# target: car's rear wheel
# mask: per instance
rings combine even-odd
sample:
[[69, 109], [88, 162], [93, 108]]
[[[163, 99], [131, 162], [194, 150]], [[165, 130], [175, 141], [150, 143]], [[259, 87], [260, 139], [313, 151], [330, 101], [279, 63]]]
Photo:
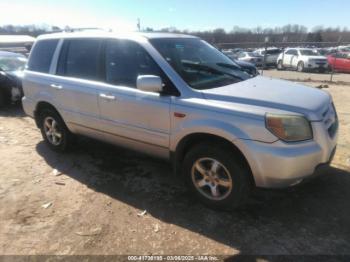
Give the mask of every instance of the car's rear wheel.
[[49, 109], [44, 109], [40, 112], [39, 117], [40, 129], [43, 137], [45, 141], [51, 149], [58, 152], [62, 152], [66, 151], [69, 147], [71, 142], [71, 137], [72, 135], [66, 126], [64, 122], [60, 116], [55, 110]]
[[297, 71], [299, 72], [303, 72], [304, 70], [304, 63], [301, 61], [300, 61], [297, 66]]
[[277, 70], [284, 70], [284, 69], [283, 65], [282, 60], [279, 60], [277, 64]]
[[0, 108], [4, 106], [5, 102], [3, 101], [5, 100], [3, 92], [0, 90]]
[[201, 202], [210, 207], [215, 209], [228, 210], [236, 208], [244, 204], [251, 190], [250, 176], [250, 172], [228, 147], [220, 147], [217, 145], [208, 143], [204, 143], [196, 146], [189, 151], [186, 155], [183, 164], [183, 174], [192, 192]]

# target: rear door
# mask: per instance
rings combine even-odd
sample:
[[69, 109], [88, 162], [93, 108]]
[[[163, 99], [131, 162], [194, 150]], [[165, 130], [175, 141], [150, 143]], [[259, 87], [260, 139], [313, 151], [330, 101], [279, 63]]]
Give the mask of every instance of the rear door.
[[136, 89], [136, 80], [139, 75], [157, 75], [162, 78], [164, 85], [169, 85], [162, 71], [146, 51], [138, 43], [127, 40], [109, 40], [106, 42], [105, 55], [105, 61], [106, 79], [107, 85], [100, 87], [98, 97], [101, 119], [101, 127], [105, 133], [121, 137], [137, 143], [139, 142], [167, 149], [169, 145], [170, 127], [170, 109], [171, 97], [167, 95], [161, 95], [157, 93], [146, 92]]
[[98, 127], [99, 121], [99, 112], [97, 94], [97, 87], [102, 78], [101, 58], [101, 54], [103, 39], [84, 38], [78, 39], [65, 39], [62, 46], [57, 66], [56, 75], [51, 84], [56, 93], [56, 97], [59, 102], [59, 107], [65, 116], [67, 124], [75, 131], [84, 133], [90, 128], [94, 128]]
[[54, 76], [51, 69], [53, 62], [55, 54], [58, 50], [59, 39], [46, 39], [44, 40], [38, 40], [33, 47], [30, 56], [25, 72], [23, 80], [23, 84], [24, 94], [27, 98], [33, 100], [42, 99], [53, 104], [55, 103], [55, 90], [51, 87]]
[[347, 54], [345, 53], [341, 53], [340, 55], [339, 53], [339, 58], [336, 59], [339, 60], [338, 65], [339, 69], [344, 72], [345, 71], [350, 70], [348, 69], [349, 63], [348, 64], [349, 60], [347, 57]]

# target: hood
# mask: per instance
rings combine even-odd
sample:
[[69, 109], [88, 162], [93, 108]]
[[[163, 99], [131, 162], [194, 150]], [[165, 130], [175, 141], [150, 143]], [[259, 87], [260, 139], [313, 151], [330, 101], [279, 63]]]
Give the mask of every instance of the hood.
[[331, 98], [329, 94], [321, 90], [288, 81], [258, 76], [247, 80], [227, 86], [205, 90], [202, 90], [204, 97], [209, 100], [213, 100], [217, 102], [223, 102], [223, 104], [232, 103], [252, 106], [255, 108], [261, 108], [257, 110], [259, 114], [264, 114], [270, 110], [271, 108], [273, 112], [279, 111], [297, 113], [305, 115], [310, 121], [318, 121], [322, 119], [322, 114], [329, 106], [331, 102]]

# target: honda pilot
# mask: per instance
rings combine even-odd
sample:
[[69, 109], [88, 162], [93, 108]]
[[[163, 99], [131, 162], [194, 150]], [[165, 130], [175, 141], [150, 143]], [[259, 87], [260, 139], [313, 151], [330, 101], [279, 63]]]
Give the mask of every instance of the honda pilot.
[[23, 80], [23, 106], [26, 114], [33, 117], [47, 144], [52, 150], [63, 152], [70, 147], [75, 136], [82, 135], [169, 160], [177, 174], [182, 176], [195, 196], [208, 206], [219, 209], [231, 209], [243, 204], [254, 187], [280, 188], [294, 185], [315, 174], [331, 161], [335, 151], [337, 141], [338, 121], [336, 111], [331, 97], [327, 92], [291, 82], [260, 76], [253, 76], [243, 71], [237, 64], [208, 43], [194, 36], [163, 33], [133, 33], [121, 35], [108, 32], [78, 32], [74, 33], [59, 33], [40, 36], [32, 49]]

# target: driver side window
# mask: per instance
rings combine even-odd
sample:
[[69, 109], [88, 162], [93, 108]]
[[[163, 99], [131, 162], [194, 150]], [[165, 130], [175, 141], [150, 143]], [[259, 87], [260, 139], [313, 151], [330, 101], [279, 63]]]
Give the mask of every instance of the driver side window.
[[106, 46], [105, 62], [106, 72], [106, 82], [115, 85], [120, 85], [128, 87], [136, 88], [136, 80], [139, 75], [152, 75], [161, 76], [161, 70], [145, 50], [136, 43], [131, 41], [125, 40], [108, 40]]
[[165, 94], [178, 96], [179, 92], [162, 70], [144, 48], [135, 42], [128, 40], [107, 40], [105, 51], [105, 81], [110, 84], [128, 87], [132, 88], [136, 88], [137, 77], [141, 75], [153, 75], [161, 77], [163, 84]]

